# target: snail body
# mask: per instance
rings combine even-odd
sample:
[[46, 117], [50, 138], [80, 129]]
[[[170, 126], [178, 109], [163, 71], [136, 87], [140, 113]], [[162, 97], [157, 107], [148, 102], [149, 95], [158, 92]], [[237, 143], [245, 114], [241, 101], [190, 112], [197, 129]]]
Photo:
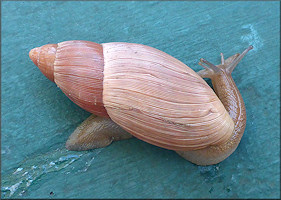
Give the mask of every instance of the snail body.
[[[203, 165], [215, 164], [225, 159], [236, 149], [244, 132], [246, 121], [246, 114], [243, 100], [231, 76], [231, 72], [242, 58], [252, 47], [245, 50], [241, 55], [237, 54], [225, 60], [222, 54], [222, 64], [216, 66], [202, 59], [200, 65], [207, 68], [197, 73], [175, 58], [157, 49], [139, 44], [114, 42], [99, 44], [87, 41], [68, 41], [55, 44], [48, 44], [30, 51], [30, 57], [44, 75], [52, 81], [75, 103], [84, 109], [100, 117], [92, 117], [73, 133], [67, 143], [67, 148], [71, 150], [83, 150], [91, 148], [96, 148], [110, 144], [112, 140], [127, 139], [132, 135], [151, 144], [175, 151], [186, 159], [196, 164]], [[201, 78], [211, 78], [215, 91]], [[100, 127], [107, 127], [109, 131], [105, 134]]]

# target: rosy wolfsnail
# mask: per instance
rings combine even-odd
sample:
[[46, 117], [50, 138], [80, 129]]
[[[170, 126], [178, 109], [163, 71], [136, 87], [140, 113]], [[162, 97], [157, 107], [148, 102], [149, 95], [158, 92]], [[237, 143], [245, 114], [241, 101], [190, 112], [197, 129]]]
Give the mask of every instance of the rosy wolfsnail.
[[[243, 135], [246, 123], [246, 112], [242, 97], [231, 76], [232, 71], [245, 55], [253, 46], [248, 47], [242, 54], [236, 54], [225, 60], [221, 53], [221, 64], [214, 65], [203, 59], [198, 63], [205, 68], [197, 73], [175, 58], [161, 51], [151, 47], [139, 44], [114, 42], [99, 44], [87, 41], [67, 41], [56, 44], [48, 44], [31, 50], [29, 54], [30, 58], [46, 77], [52, 81], [76, 104], [94, 114], [87, 119], [75, 130], [66, 143], [66, 147], [70, 150], [85, 150], [107, 146], [113, 141], [131, 138], [133, 136], [154, 145], [175, 151], [184, 158], [198, 165], [209, 165], [219, 163], [235, 151]], [[206, 82], [202, 78], [211, 78], [215, 92]]]

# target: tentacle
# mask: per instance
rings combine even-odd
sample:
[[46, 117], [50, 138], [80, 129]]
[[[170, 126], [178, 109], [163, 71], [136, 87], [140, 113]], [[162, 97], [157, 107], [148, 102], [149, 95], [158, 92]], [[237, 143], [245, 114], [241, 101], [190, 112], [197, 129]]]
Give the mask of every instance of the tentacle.
[[251, 45], [245, 50], [244, 50], [242, 54], [241, 54], [228, 65], [227, 64], [226, 69], [228, 73], [232, 73], [232, 72], [235, 68], [237, 65], [248, 52], [252, 49], [253, 49], [253, 46]]
[[199, 75], [203, 78], [212, 78], [212, 76], [221, 71], [221, 68], [220, 68], [206, 60], [202, 58], [201, 58], [199, 63], [198, 64], [205, 68], [205, 69], [198, 72], [196, 73]]
[[225, 62], [223, 53], [221, 53], [221, 63], [223, 66]]
[[244, 50], [242, 54], [240, 54], [238, 53], [230, 57], [225, 60], [223, 53], [221, 53], [221, 64], [219, 65], [215, 65], [206, 60], [202, 58], [201, 58], [199, 63], [197, 63], [206, 69], [196, 72], [203, 78], [211, 78], [216, 74], [220, 73], [221, 71], [225, 71], [226, 73], [231, 74], [234, 69], [237, 65], [247, 53], [249, 51], [254, 48], [253, 47], [251, 44], [246, 50]]

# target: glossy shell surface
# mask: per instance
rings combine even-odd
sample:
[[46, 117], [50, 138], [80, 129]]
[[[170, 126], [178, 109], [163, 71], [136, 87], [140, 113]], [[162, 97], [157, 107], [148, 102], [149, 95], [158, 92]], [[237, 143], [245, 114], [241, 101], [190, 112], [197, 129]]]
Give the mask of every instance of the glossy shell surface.
[[173, 57], [157, 49], [143, 45], [128, 43], [102, 43], [104, 60], [103, 102], [108, 114], [112, 120], [136, 137], [147, 142], [167, 149], [184, 151], [189, 150], [201, 149], [211, 145], [219, 144], [226, 141], [230, 137], [233, 132], [234, 126], [233, 122], [223, 105], [214, 92], [202, 78], [191, 69], [181, 62]]

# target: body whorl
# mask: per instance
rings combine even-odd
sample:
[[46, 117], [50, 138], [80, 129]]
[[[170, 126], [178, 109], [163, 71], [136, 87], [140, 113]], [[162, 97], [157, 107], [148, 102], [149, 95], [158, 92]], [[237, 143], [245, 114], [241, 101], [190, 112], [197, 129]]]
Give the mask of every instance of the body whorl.
[[199, 149], [224, 142], [231, 136], [235, 125], [219, 99], [214, 92], [203, 79], [183, 63], [169, 55], [157, 49], [143, 45], [127, 43], [102, 43], [104, 58], [103, 103], [111, 119], [134, 136], [149, 143], [168, 149], [181, 151]]

